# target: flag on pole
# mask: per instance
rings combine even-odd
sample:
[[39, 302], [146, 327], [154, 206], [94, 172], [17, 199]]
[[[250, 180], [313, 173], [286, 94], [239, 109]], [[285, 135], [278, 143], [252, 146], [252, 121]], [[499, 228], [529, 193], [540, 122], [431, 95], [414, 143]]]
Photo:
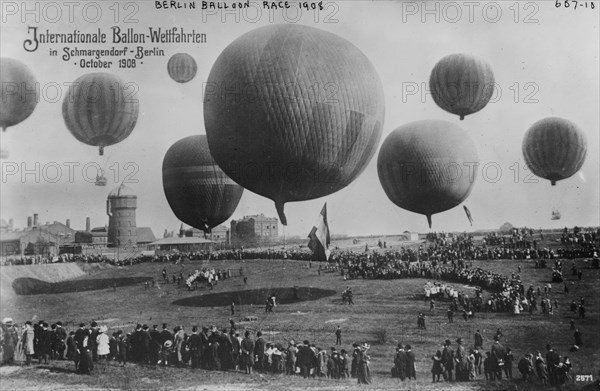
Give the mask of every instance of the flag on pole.
[[325, 203], [319, 215], [316, 223], [311, 230], [308, 236], [310, 240], [308, 246], [313, 252], [314, 257], [318, 261], [328, 261], [330, 253], [329, 249], [330, 239], [329, 226], [328, 228], [326, 203]]
[[473, 225], [473, 219], [470, 211], [464, 204], [463, 207], [471, 226]]

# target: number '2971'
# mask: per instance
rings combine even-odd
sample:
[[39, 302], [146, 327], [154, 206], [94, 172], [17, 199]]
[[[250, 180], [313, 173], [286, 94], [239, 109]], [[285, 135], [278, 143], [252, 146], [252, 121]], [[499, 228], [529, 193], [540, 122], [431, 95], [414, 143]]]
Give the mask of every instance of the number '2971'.
[[580, 382], [593, 381], [593, 375], [589, 374], [591, 375], [576, 375], [575, 380], [576, 382]]
[[571, 8], [575, 9], [580, 8], [588, 8], [593, 9], [597, 8], [593, 1], [588, 1], [566, 0], [556, 0], [555, 3], [555, 7], [558, 8], [564, 7], [565, 8]]

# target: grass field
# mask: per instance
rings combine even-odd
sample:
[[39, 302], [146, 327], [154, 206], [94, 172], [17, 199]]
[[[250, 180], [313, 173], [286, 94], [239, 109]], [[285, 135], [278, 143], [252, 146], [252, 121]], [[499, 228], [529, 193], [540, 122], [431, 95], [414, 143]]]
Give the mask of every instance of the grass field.
[[[204, 266], [232, 270], [233, 278], [221, 282], [211, 290], [206, 287], [191, 292], [172, 284], [159, 283], [147, 289], [140, 283], [91, 291], [37, 295], [15, 295], [1, 300], [0, 316], [11, 316], [19, 324], [33, 317], [50, 321], [76, 322], [96, 320], [109, 327], [109, 333], [117, 329], [130, 331], [136, 323], [157, 324], [167, 323], [171, 329], [180, 323], [189, 331], [193, 325], [215, 325], [228, 328], [229, 305], [210, 306], [205, 295], [211, 295], [213, 303], [226, 304], [232, 297], [237, 298], [234, 318], [240, 327], [263, 330], [267, 338], [275, 342], [307, 339], [328, 350], [335, 341], [334, 331], [338, 324], [342, 329], [343, 348], [349, 348], [352, 342], [367, 342], [371, 344], [372, 389], [443, 390], [459, 390], [542, 389], [518, 380], [487, 383], [482, 378], [470, 383], [431, 384], [431, 357], [446, 338], [462, 337], [467, 347], [472, 346], [475, 329], [481, 329], [488, 350], [497, 327], [502, 329], [504, 342], [512, 349], [517, 360], [526, 352], [543, 352], [547, 342], [552, 342], [559, 353], [568, 355], [573, 363], [572, 375], [591, 375], [598, 379], [600, 367], [600, 340], [598, 336], [600, 293], [600, 271], [592, 269], [583, 259], [575, 262], [583, 271], [583, 281], [578, 281], [570, 275], [571, 260], [566, 262], [565, 277], [571, 293], [563, 294], [563, 284], [553, 284], [551, 300], [558, 299], [559, 307], [553, 316], [545, 317], [540, 313], [518, 315], [489, 313], [478, 314], [476, 319], [466, 322], [456, 314], [454, 324], [448, 324], [446, 316], [447, 303], [439, 302], [435, 314], [429, 314], [429, 304], [420, 298], [425, 280], [419, 279], [383, 281], [377, 280], [343, 280], [339, 273], [319, 273], [314, 263], [310, 269], [307, 262], [276, 260], [193, 262], [181, 265], [166, 265], [169, 276], [182, 271], [184, 275]], [[328, 389], [359, 389], [354, 380], [345, 382], [323, 379], [307, 380], [285, 376], [213, 372], [187, 369], [142, 367], [134, 364], [124, 368], [102, 362], [91, 376], [75, 375], [72, 363], [54, 362], [49, 365], [29, 368], [1, 367], [0, 390], [14, 390], [43, 387], [49, 389], [220, 389], [224, 390], [321, 388]], [[154, 278], [159, 282], [164, 264], [151, 263], [132, 266], [98, 269], [70, 281], [101, 280], [109, 278]], [[516, 273], [519, 265], [525, 286], [532, 284], [537, 287], [550, 282], [551, 269], [534, 269], [532, 262], [510, 261], [473, 262], [473, 264], [503, 274]], [[394, 348], [399, 341], [411, 344], [417, 357], [417, 380], [402, 384], [388, 375], [393, 364]], [[569, 330], [569, 302], [580, 297], [586, 300], [587, 318], [575, 321], [583, 335], [584, 346], [577, 353], [567, 353], [573, 341], [573, 332]], [[294, 286], [299, 288], [302, 298], [308, 299], [312, 288], [315, 296], [305, 301], [290, 300], [289, 304], [278, 305], [272, 314], [264, 314], [264, 306], [256, 304], [263, 291], [287, 296]], [[341, 304], [341, 291], [347, 286], [353, 287], [355, 306]], [[427, 330], [416, 329], [416, 316], [419, 311], [427, 313]], [[586, 384], [571, 382], [562, 389], [574, 390]], [[257, 322], [243, 322], [244, 316], [258, 316]], [[318, 296], [322, 291], [335, 291], [333, 295]], [[249, 278], [245, 285], [241, 274]]]

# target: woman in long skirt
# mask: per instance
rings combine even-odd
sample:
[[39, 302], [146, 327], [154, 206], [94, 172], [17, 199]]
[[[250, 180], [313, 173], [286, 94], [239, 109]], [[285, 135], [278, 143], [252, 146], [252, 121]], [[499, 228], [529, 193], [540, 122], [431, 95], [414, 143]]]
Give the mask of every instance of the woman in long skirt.
[[363, 343], [357, 353], [357, 375], [359, 384], [370, 384], [372, 380], [371, 379], [371, 375], [370, 371], [369, 364], [370, 357], [365, 353], [369, 349], [369, 345]]
[[31, 321], [27, 321], [25, 325], [25, 329], [23, 333], [22, 342], [26, 365], [30, 365], [32, 357], [34, 353], [34, 332]]

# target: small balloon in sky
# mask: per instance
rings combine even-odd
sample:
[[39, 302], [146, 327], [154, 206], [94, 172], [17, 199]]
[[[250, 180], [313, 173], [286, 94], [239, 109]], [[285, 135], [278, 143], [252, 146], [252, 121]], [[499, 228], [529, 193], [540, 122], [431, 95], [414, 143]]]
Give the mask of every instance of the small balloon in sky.
[[167, 69], [170, 77], [175, 81], [179, 83], [186, 83], [192, 80], [195, 76], [197, 72], [197, 64], [193, 57], [186, 53], [177, 53], [170, 58], [167, 65]]

